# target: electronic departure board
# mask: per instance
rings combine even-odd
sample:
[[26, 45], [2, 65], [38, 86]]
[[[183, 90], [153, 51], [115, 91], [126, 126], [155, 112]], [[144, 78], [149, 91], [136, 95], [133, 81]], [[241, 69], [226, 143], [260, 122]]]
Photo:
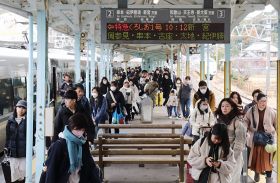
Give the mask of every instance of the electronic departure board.
[[119, 43], [140, 44], [185, 43], [230, 43], [230, 9], [101, 9], [101, 43]]

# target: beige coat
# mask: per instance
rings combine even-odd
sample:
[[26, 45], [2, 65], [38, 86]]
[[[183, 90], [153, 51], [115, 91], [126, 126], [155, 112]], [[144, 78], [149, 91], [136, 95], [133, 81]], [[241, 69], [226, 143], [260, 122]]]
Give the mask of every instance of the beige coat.
[[[256, 129], [258, 129], [259, 119], [259, 115], [257, 106], [255, 105], [249, 109], [244, 117], [244, 122], [246, 126], [248, 131], [247, 134], [247, 147], [248, 145], [251, 149], [251, 152], [249, 156], [249, 160], [248, 165], [249, 167], [251, 164], [252, 156], [253, 154], [252, 153], [254, 148], [253, 137], [254, 132], [252, 116], [252, 109], [254, 112], [254, 116], [256, 125]], [[273, 137], [275, 143], [277, 142], [276, 125], [276, 112], [273, 108], [269, 107], [266, 107], [263, 123], [265, 132], [270, 133]], [[272, 158], [271, 160], [271, 165], [272, 163]]]
[[[201, 173], [204, 168], [206, 168], [205, 160], [208, 156], [210, 149], [210, 148], [207, 137], [205, 139], [201, 146], [200, 147], [201, 139], [198, 140], [191, 149], [189, 154], [187, 158], [188, 163], [192, 166], [191, 171], [192, 178], [195, 180], [198, 180]], [[235, 163], [234, 157], [232, 149], [230, 149], [230, 151], [226, 159], [221, 159], [223, 152], [221, 146], [219, 149], [219, 156], [218, 161], [222, 162], [221, 163], [221, 167], [217, 169], [218, 173], [211, 173], [209, 179], [208, 178], [208, 183], [231, 183], [233, 170]]]
[[[200, 136], [204, 135], [200, 133], [204, 131], [199, 130], [201, 129], [199, 128], [207, 126], [212, 127], [215, 123], [215, 119], [213, 113], [212, 113], [210, 108], [208, 105], [208, 112], [203, 114], [201, 114], [197, 106], [200, 100], [199, 99], [196, 103], [195, 107], [190, 116], [190, 122], [192, 126], [192, 135], [198, 135], [196, 136], [202, 135]], [[206, 128], [205, 130], [207, 130]]]

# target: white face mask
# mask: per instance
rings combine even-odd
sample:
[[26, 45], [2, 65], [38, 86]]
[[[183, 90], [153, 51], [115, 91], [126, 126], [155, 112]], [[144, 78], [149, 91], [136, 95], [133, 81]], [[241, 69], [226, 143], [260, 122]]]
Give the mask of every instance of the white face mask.
[[114, 90], [115, 92], [116, 88], [115, 86], [111, 86], [110, 88], [113, 92]]
[[208, 107], [207, 105], [206, 105], [200, 105], [200, 110], [204, 111], [209, 108]]
[[207, 89], [200, 89], [200, 91], [203, 95], [204, 94], [207, 92]]
[[98, 94], [94, 92], [92, 94], [93, 98], [97, 98], [98, 96]]

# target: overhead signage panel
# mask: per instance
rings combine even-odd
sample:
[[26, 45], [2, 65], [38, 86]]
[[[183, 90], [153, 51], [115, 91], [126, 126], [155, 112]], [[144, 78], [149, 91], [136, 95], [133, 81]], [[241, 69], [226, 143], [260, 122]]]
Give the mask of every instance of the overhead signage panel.
[[101, 11], [101, 43], [115, 43], [138, 44], [146, 44], [191, 43], [230, 43], [230, 9], [111, 9], [103, 8]]

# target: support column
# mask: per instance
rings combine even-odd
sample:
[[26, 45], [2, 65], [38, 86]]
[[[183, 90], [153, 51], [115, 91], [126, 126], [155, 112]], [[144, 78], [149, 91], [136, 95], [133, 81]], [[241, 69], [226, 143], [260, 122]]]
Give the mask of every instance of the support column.
[[177, 75], [176, 76], [181, 78], [181, 45], [179, 45], [177, 51]]
[[89, 42], [90, 52], [90, 59], [91, 75], [91, 86], [92, 88], [96, 86], [96, 81], [95, 77], [96, 73], [95, 70], [96, 72], [96, 67], [95, 52], [95, 41], [91, 39]]
[[170, 64], [170, 69], [171, 79], [173, 82], [173, 69], [174, 57], [173, 53], [174, 55], [173, 48], [173, 44], [171, 44], [171, 52], [169, 64]]
[[37, 48], [38, 52], [37, 57], [37, 76], [36, 81], [37, 79], [36, 106], [36, 171], [35, 182], [39, 182], [39, 181], [41, 174], [42, 167], [45, 159], [45, 142], [44, 133], [45, 115], [45, 111], [46, 89], [46, 72], [47, 50], [47, 29], [46, 24], [47, 26], [46, 17], [46, 11], [44, 10], [39, 10], [37, 13], [37, 40], [38, 44]]
[[109, 79], [110, 73], [110, 53], [111, 51], [109, 46], [108, 45], [107, 50], [106, 65], [106, 75], [107, 79]]
[[278, 13], [278, 51], [277, 68], [277, 75], [276, 79], [277, 85], [277, 119], [277, 138], [277, 147], [278, 151], [277, 156], [277, 181], [275, 182], [280, 182], [280, 152], [279, 154], [280, 146], [280, 135], [279, 137], [280, 131], [280, 126], [279, 128], [280, 120], [280, 4], [279, 2]]
[[200, 80], [204, 80], [205, 78], [205, 55], [204, 51], [205, 51], [204, 47], [205, 47], [203, 43], [200, 47], [200, 57], [201, 55], [200, 64]]
[[231, 90], [231, 70], [230, 53], [230, 44], [225, 44], [225, 55], [224, 72], [224, 97], [229, 97]]
[[89, 100], [90, 98], [90, 94], [91, 94], [89, 78], [90, 66], [90, 48], [89, 44], [90, 46], [90, 41], [88, 41], [87, 44], [88, 44], [87, 49], [87, 56], [86, 71], [86, 78], [84, 79], [86, 79], [85, 83], [86, 81], [86, 86], [85, 90], [86, 96]]
[[74, 38], [75, 36], [74, 50], [75, 48], [75, 83], [81, 82], [80, 81], [81, 74], [80, 63], [80, 32], [76, 32]]
[[190, 76], [190, 57], [189, 50], [189, 46], [186, 46], [186, 76]]
[[33, 68], [34, 64], [33, 55], [33, 16], [29, 14], [29, 35], [28, 33], [29, 39], [29, 56], [28, 67], [27, 86], [27, 129], [26, 136], [27, 134], [26, 141], [26, 176], [25, 174], [26, 179], [25, 182], [28, 183], [32, 183], [32, 157], [33, 137], [33, 92], [34, 94], [33, 87], [33, 80], [34, 75]]
[[207, 82], [208, 88], [211, 88], [210, 83], [210, 63], [208, 62], [210, 62], [209, 58], [210, 60], [209, 56], [210, 57], [209, 53], [210, 55], [209, 44], [207, 44], [207, 58], [206, 56], [207, 60]]
[[110, 76], [109, 81], [112, 81], [113, 75], [113, 69], [112, 65], [114, 57], [114, 52], [112, 49], [110, 54], [110, 58], [109, 62], [110, 60], [109, 64], [110, 72]]

